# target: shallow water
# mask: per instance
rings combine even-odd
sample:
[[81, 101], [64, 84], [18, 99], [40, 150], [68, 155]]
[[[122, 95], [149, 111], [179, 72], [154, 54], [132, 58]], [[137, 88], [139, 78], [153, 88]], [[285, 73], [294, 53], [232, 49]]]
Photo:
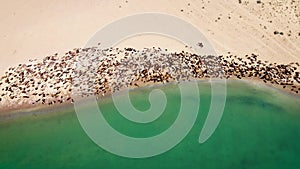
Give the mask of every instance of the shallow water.
[[[139, 159], [132, 159], [120, 157], [107, 152], [99, 147], [89, 139], [81, 127], [74, 111], [70, 110], [48, 114], [32, 115], [0, 122], [0, 168], [52, 168], [137, 168], [153, 169], [160, 168], [265, 168], [300, 168], [300, 98], [285, 93], [271, 88], [242, 82], [229, 82], [227, 87], [227, 100], [223, 117], [217, 129], [210, 139], [202, 144], [198, 144], [198, 137], [205, 120], [210, 104], [210, 87], [207, 83], [199, 82], [201, 97], [200, 108], [196, 124], [182, 142], [166, 153], [149, 158]], [[126, 135], [137, 137], [146, 137], [153, 136], [167, 129], [176, 119], [180, 101], [179, 89], [174, 85], [158, 87], [166, 93], [168, 100], [166, 109], [162, 116], [154, 122], [147, 124], [139, 124], [131, 122], [119, 115], [110, 98], [101, 102], [100, 107], [106, 120], [117, 130]], [[138, 110], [146, 110], [149, 106], [148, 97], [149, 89], [145, 88], [131, 92], [131, 100]]]

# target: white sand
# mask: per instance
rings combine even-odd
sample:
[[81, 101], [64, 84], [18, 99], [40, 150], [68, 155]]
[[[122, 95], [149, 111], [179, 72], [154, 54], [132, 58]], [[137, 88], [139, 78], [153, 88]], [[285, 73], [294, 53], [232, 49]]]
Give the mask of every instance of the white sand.
[[[83, 47], [90, 37], [98, 30], [105, 25], [124, 16], [144, 12], [162, 12], [177, 16], [197, 26], [202, 33], [209, 39], [220, 55], [229, 51], [233, 54], [242, 55], [254, 53], [259, 54], [262, 59], [276, 62], [285, 63], [295, 61], [300, 61], [300, 36], [298, 36], [300, 29], [299, 9], [300, 1], [296, 1], [293, 6], [299, 7], [295, 10], [290, 4], [290, 0], [284, 3], [270, 0], [271, 5], [264, 1], [265, 4], [262, 10], [262, 4], [257, 4], [256, 1], [247, 2], [242, 0], [243, 4], [239, 4], [237, 0], [200, 0], [174, 0], [170, 1], [166, 0], [161, 0], [156, 3], [151, 0], [128, 0], [128, 4], [125, 0], [106, 1], [108, 0], [95, 1], [97, 0], [87, 2], [78, 0], [51, 1], [27, 0], [20, 0], [16, 1], [11, 1], [1, 2], [0, 13], [0, 51], [1, 55], [0, 70], [1, 75], [9, 67], [28, 61], [28, 59], [41, 58], [57, 52], [62, 53], [74, 48]], [[170, 45], [169, 40], [162, 39], [155, 45], [169, 47], [181, 50], [182, 44]], [[137, 38], [130, 41], [131, 46], [141, 45], [141, 38]], [[283, 31], [284, 35], [274, 35], [274, 31]], [[146, 42], [148, 38], [144, 37], [146, 45], [152, 45], [150, 42]], [[289, 31], [291, 31], [291, 36], [288, 36]]]

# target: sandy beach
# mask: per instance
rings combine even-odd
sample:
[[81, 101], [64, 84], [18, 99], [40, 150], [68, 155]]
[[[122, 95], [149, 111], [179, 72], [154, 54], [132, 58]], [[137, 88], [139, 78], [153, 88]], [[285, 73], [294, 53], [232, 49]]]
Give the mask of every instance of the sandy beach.
[[[299, 72], [299, 67], [296, 63], [300, 63], [300, 26], [299, 11], [300, 1], [279, 2], [275, 1], [246, 1], [242, 0], [222, 1], [162, 1], [155, 3], [146, 0], [142, 1], [133, 0], [119, 1], [92, 1], [88, 2], [76, 1], [66, 1], [60, 2], [48, 1], [44, 2], [31, 0], [29, 1], [6, 2], [0, 11], [1, 23], [0, 33], [1, 57], [0, 70], [1, 76], [12, 67], [16, 67], [20, 64], [30, 65], [40, 63], [49, 56], [63, 57], [65, 53], [75, 48], [82, 48], [86, 43], [100, 28], [117, 19], [137, 13], [148, 12], [159, 12], [169, 14], [185, 20], [196, 26], [209, 40], [219, 55], [224, 57], [228, 62], [236, 56], [244, 61], [253, 54], [266, 65], [272, 63], [278, 65], [286, 65], [295, 72]], [[120, 48], [131, 47], [138, 50], [145, 48], [159, 47], [163, 49], [167, 48], [169, 52], [191, 51], [183, 44], [165, 37], [148, 35], [135, 37], [127, 39], [116, 46]], [[63, 77], [66, 83], [57, 85], [64, 88], [59, 94], [48, 85], [45, 89], [49, 95], [54, 94], [67, 96], [68, 97], [50, 101], [69, 103], [72, 101], [70, 97], [70, 87], [68, 77]], [[270, 81], [267, 84], [298, 95], [299, 84], [277, 85]], [[21, 100], [13, 103], [12, 109], [27, 108], [29, 104]], [[9, 96], [1, 90], [2, 100], [1, 109], [8, 110], [4, 103]], [[247, 77], [247, 79], [256, 80], [261, 83], [266, 83], [259, 77]], [[70, 68], [73, 63], [69, 62], [61, 68]], [[47, 103], [41, 99], [35, 106]], [[234, 61], [238, 64], [243, 64], [237, 57]], [[76, 49], [74, 54], [68, 54], [70, 58], [76, 56]], [[233, 80], [241, 76], [232, 75]], [[51, 85], [55, 81], [44, 83]], [[23, 97], [29, 97], [25, 92]], [[300, 74], [292, 74], [290, 78], [294, 76]], [[37, 94], [41, 94], [38, 88]]]
[[59, 1], [17, 0], [7, 1], [3, 0], [0, 7], [0, 162], [0, 168], [19, 169], [50, 169], [57, 168], [72, 169], [83, 168], [126, 169], [159, 169], [163, 168], [210, 169], [254, 168], [259, 169], [300, 169], [300, 0], [86, 0], [63, 0]]

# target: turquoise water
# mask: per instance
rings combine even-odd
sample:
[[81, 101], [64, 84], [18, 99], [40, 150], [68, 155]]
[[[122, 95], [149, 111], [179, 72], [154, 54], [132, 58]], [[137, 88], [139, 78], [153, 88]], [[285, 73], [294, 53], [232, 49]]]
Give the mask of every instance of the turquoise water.
[[[29, 168], [33, 169], [48, 168], [86, 168], [126, 168], [137, 169], [176, 168], [249, 168], [253, 169], [282, 168], [300, 168], [300, 98], [273, 89], [241, 82], [228, 82], [228, 92], [226, 105], [223, 117], [217, 129], [210, 139], [203, 144], [198, 144], [198, 138], [210, 106], [210, 88], [207, 83], [199, 82], [201, 97], [200, 108], [196, 124], [182, 142], [166, 153], [149, 158], [139, 159], [132, 159], [120, 157], [105, 151], [92, 142], [80, 126], [74, 110], [70, 109], [65, 111], [48, 114], [31, 115], [0, 122], [0, 168]], [[179, 90], [176, 86], [168, 85], [159, 88], [165, 92], [168, 99], [168, 103], [164, 114], [157, 120], [149, 124], [139, 124], [131, 122], [119, 115], [110, 98], [101, 102], [100, 107], [106, 119], [116, 130], [127, 135], [137, 137], [147, 137], [155, 135], [167, 129], [177, 117], [177, 112], [179, 108], [180, 98]], [[131, 92], [132, 103], [140, 110], [145, 110], [149, 107], [148, 98], [149, 89], [145, 88]]]

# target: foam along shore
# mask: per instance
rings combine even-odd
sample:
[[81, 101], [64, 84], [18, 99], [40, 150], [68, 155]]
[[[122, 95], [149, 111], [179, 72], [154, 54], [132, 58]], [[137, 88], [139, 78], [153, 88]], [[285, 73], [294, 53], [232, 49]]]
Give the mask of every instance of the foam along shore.
[[141, 50], [130, 48], [118, 49], [120, 48], [112, 48], [101, 50], [98, 46], [93, 48], [75, 49], [66, 53], [62, 56], [54, 55], [45, 57], [42, 61], [30, 60], [29, 64], [19, 64], [18, 66], [9, 68], [0, 79], [0, 115], [10, 110], [18, 110], [24, 108], [31, 108], [39, 106], [50, 106], [73, 102], [74, 97], [87, 97], [91, 95], [96, 95], [100, 97], [106, 96], [113, 92], [119, 91], [125, 88], [134, 88], [151, 84], [161, 84], [171, 82], [177, 82], [198, 79], [220, 78], [225, 79], [242, 79], [253, 80], [271, 85], [297, 95], [300, 95], [300, 82], [299, 63], [281, 64], [260, 60], [258, 55], [252, 54], [241, 57], [228, 54], [219, 56], [201, 56], [187, 52], [174, 53], [170, 52], [166, 49], [154, 48], [145, 48]]

